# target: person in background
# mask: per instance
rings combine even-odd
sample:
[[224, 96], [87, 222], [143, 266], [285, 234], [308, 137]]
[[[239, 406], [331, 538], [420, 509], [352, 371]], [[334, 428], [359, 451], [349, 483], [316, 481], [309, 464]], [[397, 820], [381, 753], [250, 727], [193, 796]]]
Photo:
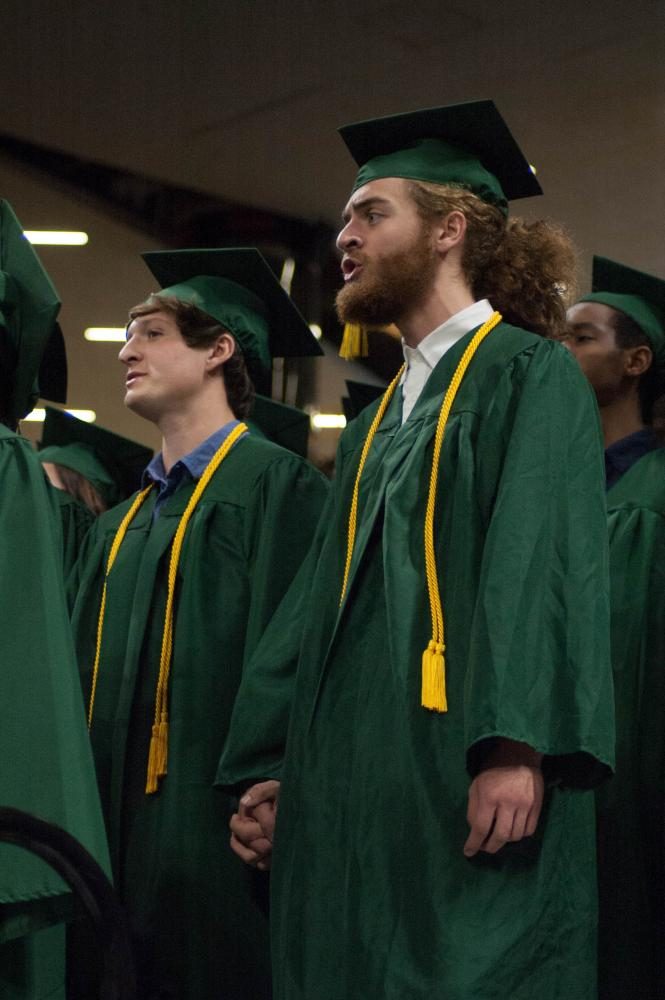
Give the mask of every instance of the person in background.
[[89, 424], [62, 410], [47, 406], [42, 437], [38, 453], [39, 459], [54, 490], [60, 511], [63, 530], [63, 550], [65, 578], [69, 575], [77, 558], [84, 538], [95, 518], [104, 511], [125, 499], [139, 487], [143, 471], [152, 457], [152, 450], [95, 424]]
[[[502, 999], [589, 1000], [596, 988], [595, 832], [593, 787], [611, 772], [614, 740], [609, 635], [607, 552], [601, 442], [592, 392], [571, 356], [553, 338], [563, 331], [566, 310], [560, 291], [574, 280], [575, 254], [567, 235], [551, 224], [508, 219], [508, 200], [540, 193], [540, 186], [492, 102], [477, 102], [350, 125], [341, 133], [360, 168], [338, 237], [344, 286], [336, 300], [341, 320], [350, 325], [345, 354], [363, 346], [363, 327], [395, 322], [403, 337], [405, 362], [382, 398], [362, 411], [341, 435], [331, 502], [307, 576], [289, 594], [255, 654], [245, 697], [239, 697], [217, 781], [231, 786], [269, 778], [247, 791], [232, 822], [233, 847], [248, 863], [266, 867], [276, 801], [271, 909], [276, 1000]], [[289, 714], [274, 703], [272, 678], [296, 677], [284, 762], [283, 719]]]
[[654, 428], [654, 413], [665, 392], [665, 281], [602, 257], [593, 257], [593, 290], [569, 310], [567, 343], [596, 394], [604, 436], [611, 578], [611, 639], [617, 727], [616, 776], [597, 792], [600, 919], [599, 964], [599, 995], [602, 1000], [665, 996], [665, 706], [665, 453], [663, 433]]
[[[39, 392], [37, 377], [60, 305], [56, 291], [7, 201], [0, 201], [0, 595], [1, 668], [0, 673], [0, 752], [5, 763], [0, 772], [0, 805], [25, 812], [66, 829], [108, 870], [108, 855], [68, 617], [62, 575], [60, 522], [56, 505], [32, 445], [16, 433], [18, 421], [31, 410]], [[0, 996], [5, 1000], [65, 1000], [64, 923], [73, 913], [71, 896], [58, 876], [41, 860], [19, 847], [0, 843]]]
[[73, 581], [73, 625], [116, 881], [130, 920], [142, 1000], [218, 1000], [266, 1000], [271, 992], [265, 876], [245, 868], [221, 845], [234, 801], [212, 785], [238, 687], [251, 655], [309, 547], [327, 489], [326, 480], [301, 457], [250, 431], [244, 420], [251, 410], [255, 387], [269, 384], [272, 357], [321, 354], [315, 338], [260, 254], [249, 249], [147, 253], [144, 258], [161, 288], [130, 312], [126, 343], [118, 355], [125, 371], [125, 405], [159, 427], [163, 449], [147, 467], [141, 492], [99, 518], [87, 538]]

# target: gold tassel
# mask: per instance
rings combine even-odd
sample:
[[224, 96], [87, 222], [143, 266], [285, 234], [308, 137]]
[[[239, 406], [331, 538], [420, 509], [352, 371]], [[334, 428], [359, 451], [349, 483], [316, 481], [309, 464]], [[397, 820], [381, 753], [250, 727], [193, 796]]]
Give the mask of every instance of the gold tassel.
[[421, 704], [425, 708], [442, 713], [447, 711], [446, 687], [445, 682], [445, 662], [443, 654], [446, 646], [431, 639], [422, 656], [422, 679]]
[[369, 353], [367, 329], [357, 324], [345, 324], [342, 341], [339, 352], [339, 356], [346, 360], [353, 360], [359, 357], [367, 357]]
[[167, 775], [168, 749], [168, 742], [169, 726], [167, 713], [162, 713], [158, 731], [158, 750], [156, 768], [157, 778], [161, 778]]
[[146, 794], [151, 794], [156, 792], [158, 788], [157, 771], [157, 762], [159, 750], [159, 726], [153, 723], [149, 752], [146, 789]]

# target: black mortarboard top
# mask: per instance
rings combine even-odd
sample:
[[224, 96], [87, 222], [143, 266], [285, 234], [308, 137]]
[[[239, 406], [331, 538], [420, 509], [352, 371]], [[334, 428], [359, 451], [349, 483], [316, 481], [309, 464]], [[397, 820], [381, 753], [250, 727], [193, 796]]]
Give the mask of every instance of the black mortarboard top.
[[629, 316], [640, 328], [648, 339], [654, 352], [654, 359], [659, 368], [665, 366], [665, 281], [656, 277], [603, 257], [594, 256], [593, 261], [592, 292], [581, 298], [580, 302], [598, 302], [615, 309]]
[[270, 371], [272, 357], [319, 356], [323, 352], [308, 325], [285, 291], [260, 252], [254, 248], [229, 248], [146, 252], [142, 257], [161, 286], [160, 295], [170, 296], [192, 303], [223, 325], [238, 340], [252, 375], [258, 369], [261, 374]]
[[343, 397], [342, 401], [344, 412], [347, 422], [358, 416], [360, 412], [373, 402], [385, 392], [385, 387], [351, 380], [345, 380], [348, 393], [348, 397]]
[[360, 169], [353, 191], [374, 179], [389, 177], [399, 177], [436, 183], [462, 185], [507, 214], [507, 201], [543, 194], [540, 184], [492, 100], [483, 100], [387, 116], [344, 126], [338, 130]]
[[0, 328], [4, 328], [11, 345], [14, 359], [11, 397], [7, 411], [17, 421], [29, 412], [39, 394], [37, 380], [46, 346], [54, 330], [54, 326], [60, 307], [60, 300], [50, 279], [8, 202], [0, 199]]
[[59, 464], [78, 472], [91, 482], [109, 506], [119, 502], [129, 496], [139, 488], [143, 471], [154, 454], [149, 448], [94, 424], [82, 421], [63, 410], [47, 407], [39, 455], [40, 461]]
[[44, 349], [38, 377], [39, 396], [43, 399], [62, 404], [67, 402], [68, 371], [65, 342], [60, 324], [56, 322]]
[[310, 425], [310, 418], [308, 414], [296, 408], [286, 404], [277, 402], [264, 396], [257, 394], [250, 414], [246, 421], [252, 429], [258, 428], [259, 432], [273, 442], [303, 457], [307, 456]]

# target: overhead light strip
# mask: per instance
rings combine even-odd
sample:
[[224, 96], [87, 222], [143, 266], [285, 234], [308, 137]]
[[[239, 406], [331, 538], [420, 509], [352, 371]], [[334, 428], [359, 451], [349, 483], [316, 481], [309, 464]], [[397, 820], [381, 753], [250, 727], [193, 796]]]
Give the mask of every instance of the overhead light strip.
[[88, 234], [81, 231], [49, 231], [27, 230], [23, 233], [29, 241], [34, 245], [65, 246], [85, 246], [88, 242]]
[[343, 429], [346, 425], [346, 419], [343, 414], [327, 413], [312, 413], [310, 419], [310, 423], [313, 430], [334, 429]]
[[126, 327], [91, 327], [84, 330], [84, 336], [87, 341], [94, 342], [124, 342], [126, 339]]
[[[66, 412], [79, 419], [87, 423], [94, 423], [96, 420], [96, 411], [88, 409], [67, 409]], [[33, 422], [42, 422], [45, 420], [46, 412], [44, 408], [35, 408], [22, 420]]]

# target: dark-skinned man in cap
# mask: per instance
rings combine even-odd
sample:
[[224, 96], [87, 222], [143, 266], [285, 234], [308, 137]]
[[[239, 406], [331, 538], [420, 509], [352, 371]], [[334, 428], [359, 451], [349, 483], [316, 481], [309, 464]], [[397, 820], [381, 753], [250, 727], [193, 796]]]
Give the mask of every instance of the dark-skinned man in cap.
[[663, 438], [653, 428], [654, 406], [665, 391], [665, 281], [600, 256], [593, 258], [593, 289], [569, 310], [567, 345], [579, 362], [597, 397], [604, 436], [610, 552], [611, 640], [617, 734], [615, 778], [598, 790], [599, 962], [599, 997], [604, 1000], [632, 997], [660, 997], [665, 995], [665, 804], [662, 779], [665, 772], [665, 453]]

